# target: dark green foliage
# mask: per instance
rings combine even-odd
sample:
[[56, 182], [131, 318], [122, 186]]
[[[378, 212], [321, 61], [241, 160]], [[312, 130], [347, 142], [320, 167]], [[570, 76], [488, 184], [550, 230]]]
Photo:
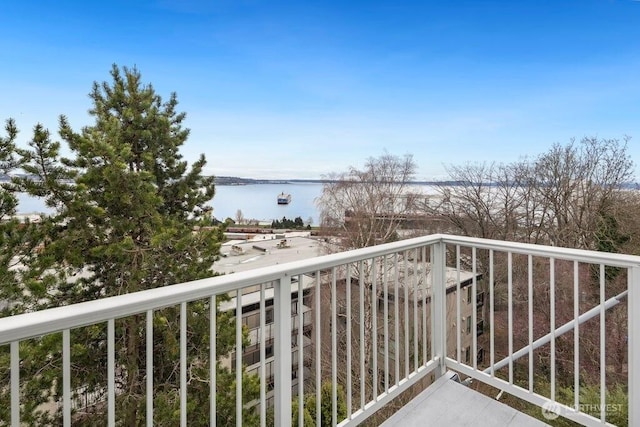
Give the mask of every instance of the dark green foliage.
[[304, 229], [304, 223], [301, 217], [297, 217], [293, 220], [288, 219], [284, 216], [281, 221], [277, 220], [272, 221], [271, 227], [277, 229]]
[[[347, 417], [346, 395], [344, 389], [340, 384], [336, 384], [336, 424], [333, 423], [333, 383], [328, 381], [322, 383], [320, 395], [321, 402], [320, 407], [320, 425], [315, 424], [317, 420], [316, 411], [316, 397], [315, 393], [310, 393], [304, 396], [303, 423], [304, 427], [330, 427], [338, 424]], [[297, 397], [294, 397], [291, 408], [292, 426], [296, 427], [300, 426], [299, 421], [299, 401]], [[267, 426], [274, 426], [274, 412], [272, 407], [267, 414]]]
[[[628, 390], [620, 385], [616, 385], [608, 388], [605, 395], [606, 402], [604, 408], [606, 417], [606, 421], [609, 425], [622, 426], [626, 426], [629, 424], [628, 417], [629, 403], [628, 398]], [[599, 420], [601, 407], [600, 402], [600, 391], [599, 386], [583, 384], [580, 387], [579, 405], [578, 409], [583, 412], [588, 414]], [[525, 405], [519, 409], [531, 416], [540, 420], [550, 425], [558, 427], [567, 427], [574, 426], [577, 424], [562, 416], [550, 420], [543, 416], [543, 412], [539, 406], [533, 405]], [[556, 390], [556, 397], [557, 401], [573, 409], [575, 405], [575, 391], [573, 387], [558, 387]], [[538, 392], [544, 396], [549, 396], [550, 392], [548, 384], [544, 379], [540, 386], [542, 390]], [[566, 410], [561, 410], [560, 415], [566, 414]]]
[[[37, 297], [42, 295], [41, 289], [46, 288], [46, 279], [32, 285], [31, 293], [25, 293], [23, 283], [29, 280], [30, 274], [22, 272], [34, 263], [36, 246], [43, 241], [45, 227], [37, 222], [20, 221], [14, 217], [18, 203], [14, 187], [7, 181], [3, 181], [0, 192], [0, 317], [8, 316], [27, 310], [31, 310], [37, 306]], [[43, 362], [47, 357], [50, 349], [59, 343], [59, 334], [43, 340], [30, 340], [20, 343], [20, 352], [23, 357], [21, 368], [21, 375], [24, 379], [39, 375], [39, 382], [27, 382], [23, 387], [23, 410], [31, 415], [28, 419], [30, 425], [45, 425], [51, 422], [50, 414], [37, 411], [38, 405], [46, 400], [51, 393], [50, 388], [45, 390], [40, 387], [41, 383], [50, 384], [56, 373], [52, 370], [42, 371]], [[16, 153], [15, 142], [18, 132], [13, 120], [7, 120], [5, 127], [6, 137], [0, 135], [0, 171], [5, 179], [20, 166], [20, 160]], [[9, 361], [9, 346], [1, 346], [0, 351], [0, 422], [10, 419], [10, 397], [5, 386], [9, 381], [10, 376]], [[47, 363], [56, 363], [51, 358]]]
[[[332, 426], [333, 407], [332, 390], [333, 384], [330, 382], [324, 382], [321, 387], [321, 403], [320, 408], [321, 416], [320, 427], [325, 427]], [[336, 384], [336, 391], [337, 402], [336, 406], [337, 418], [336, 422], [339, 423], [346, 418], [347, 414], [346, 397], [345, 391], [340, 384]], [[315, 426], [316, 414], [316, 398], [315, 394], [308, 394], [305, 399], [305, 420], [309, 418], [314, 421], [308, 425]], [[294, 411], [294, 422], [297, 426], [297, 410]], [[305, 426], [308, 424], [305, 422]]]
[[[622, 232], [617, 218], [613, 214], [607, 213], [603, 213], [600, 217], [595, 235], [595, 242], [596, 250], [605, 252], [620, 253], [623, 246], [631, 240], [631, 235]], [[611, 280], [618, 276], [622, 269], [615, 267], [605, 266], [605, 275], [607, 280]], [[592, 276], [597, 277], [596, 271], [593, 271]]]

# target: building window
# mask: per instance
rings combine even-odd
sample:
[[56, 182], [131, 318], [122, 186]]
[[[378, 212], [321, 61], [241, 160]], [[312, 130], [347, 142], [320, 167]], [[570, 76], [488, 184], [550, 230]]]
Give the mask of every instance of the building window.
[[466, 333], [469, 334], [471, 333], [472, 321], [472, 317], [470, 316], [466, 318]]
[[472, 301], [473, 293], [473, 289], [472, 285], [469, 285], [467, 288], [467, 302], [469, 305]]
[[476, 297], [476, 303], [477, 307], [482, 307], [484, 304], [484, 292], [479, 292]]
[[253, 352], [248, 352], [243, 355], [243, 361], [245, 365], [250, 366], [259, 362], [260, 360], [260, 355], [259, 351], [251, 351]]
[[485, 349], [481, 348], [478, 350], [477, 357], [477, 363], [479, 364], [483, 363], [484, 359], [484, 350]]
[[484, 322], [482, 319], [478, 321], [477, 326], [477, 336], [479, 336], [483, 334], [484, 332]]
[[471, 354], [471, 350], [470, 346], [467, 346], [465, 349], [465, 363], [468, 364], [470, 363], [471, 357], [470, 359]]
[[313, 329], [311, 324], [305, 324], [303, 328], [303, 332], [304, 336], [310, 339], [311, 339], [312, 335], [312, 331]]
[[303, 292], [303, 305], [307, 306], [308, 307], [312, 307], [312, 304], [313, 300], [310, 292], [308, 290]]

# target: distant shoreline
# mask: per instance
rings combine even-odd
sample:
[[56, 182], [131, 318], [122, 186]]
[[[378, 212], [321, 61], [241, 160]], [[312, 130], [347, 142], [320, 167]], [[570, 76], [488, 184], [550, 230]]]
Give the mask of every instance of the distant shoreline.
[[[215, 185], [227, 186], [240, 185], [276, 184], [286, 185], [287, 184], [322, 184], [326, 183], [337, 182], [336, 180], [324, 179], [260, 179], [224, 176], [215, 176]], [[410, 185], [441, 186], [461, 186], [466, 184], [460, 181], [446, 181], [411, 181], [407, 183]], [[622, 184], [622, 188], [627, 189], [640, 189], [640, 183], [633, 183]], [[494, 186], [499, 185], [496, 183], [486, 183], [483, 185]]]
[[296, 184], [307, 183], [320, 184], [332, 181], [328, 180], [316, 179], [260, 179], [236, 177], [224, 176], [215, 176], [215, 185], [243, 185], [266, 184]]
[[[337, 182], [337, 180], [325, 179], [261, 179], [226, 176], [214, 176], [214, 184], [222, 186], [247, 185], [270, 184], [277, 184], [281, 185], [292, 184], [322, 184], [326, 183]], [[411, 181], [407, 183], [410, 185], [441, 186], [462, 186], [467, 183], [460, 181], [451, 181], [445, 180], [443, 181]], [[640, 189], [640, 183], [636, 182], [622, 184], [620, 188], [627, 189]], [[0, 174], [0, 182], [8, 182], [12, 180], [10, 175]], [[24, 174], [15, 174], [11, 176], [27, 178], [30, 175]], [[484, 183], [484, 185], [491, 186], [495, 186], [499, 184], [495, 183]]]
[[[215, 176], [215, 185], [244, 185], [267, 184], [322, 184], [326, 183], [337, 182], [337, 180], [323, 179], [260, 179], [224, 176]], [[414, 185], [439, 185], [450, 186], [461, 185], [461, 182], [451, 181], [411, 181], [407, 184]]]

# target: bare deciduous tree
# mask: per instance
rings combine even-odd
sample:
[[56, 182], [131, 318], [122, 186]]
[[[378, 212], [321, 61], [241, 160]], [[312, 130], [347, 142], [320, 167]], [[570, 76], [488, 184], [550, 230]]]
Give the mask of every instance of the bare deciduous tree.
[[435, 212], [447, 219], [454, 231], [471, 236], [590, 249], [596, 249], [596, 236], [603, 217], [614, 214], [618, 209], [622, 186], [633, 178], [633, 164], [626, 148], [627, 140], [585, 138], [578, 143], [573, 141], [564, 146], [556, 144], [548, 151], [531, 160], [526, 159], [506, 165], [491, 163], [472, 164], [448, 167], [449, 179], [454, 185], [444, 184], [437, 187], [441, 201]]
[[236, 224], [240, 225], [244, 223], [245, 221], [245, 219], [243, 213], [241, 209], [239, 209], [236, 211], [235, 218]]
[[[451, 230], [470, 236], [615, 252], [638, 253], [640, 234], [637, 217], [638, 195], [634, 192], [625, 191], [624, 186], [633, 179], [633, 163], [627, 151], [627, 140], [585, 138], [565, 145], [557, 144], [547, 151], [533, 158], [509, 164], [473, 164], [449, 167], [449, 178], [454, 184], [437, 187], [441, 202], [434, 210], [448, 221]], [[548, 331], [550, 326], [549, 261], [533, 263], [535, 318], [534, 331]], [[556, 260], [555, 295], [555, 325], [560, 325], [572, 318], [573, 305], [565, 301], [571, 301], [573, 265], [567, 267]], [[513, 264], [514, 308], [517, 330], [528, 330], [526, 287], [528, 270], [525, 259], [514, 257]], [[581, 357], [585, 380], [596, 378], [599, 367], [597, 334], [591, 337], [596, 320], [592, 320], [581, 332]], [[594, 266], [580, 265], [581, 312], [599, 304], [598, 282], [602, 273]], [[573, 369], [570, 358], [565, 361], [562, 355], [573, 353], [571, 337], [562, 337], [556, 345], [557, 369]], [[626, 307], [621, 305], [608, 312], [607, 327], [625, 332]], [[625, 277], [616, 277], [616, 271], [606, 269], [607, 292], [614, 296], [626, 286]], [[506, 260], [496, 257], [494, 272], [497, 289], [503, 289], [507, 279]], [[627, 344], [619, 338], [624, 333], [608, 335], [607, 348], [611, 355], [623, 354]], [[606, 363], [617, 372], [622, 371], [622, 362], [609, 355]], [[478, 254], [479, 270], [484, 273], [488, 268], [488, 257]], [[539, 354], [541, 364], [548, 364], [548, 348], [546, 355]], [[500, 342], [500, 328], [496, 328], [496, 341]], [[501, 316], [499, 307], [496, 320]]]
[[592, 138], [585, 138], [578, 144], [572, 141], [566, 146], [555, 145], [547, 152], [539, 156], [531, 169], [538, 183], [534, 188], [539, 199], [546, 208], [545, 228], [549, 243], [556, 245], [589, 249], [595, 249], [595, 236], [602, 217], [613, 212], [618, 195], [623, 185], [633, 179], [633, 163], [626, 149], [627, 141], [607, 140]]
[[327, 181], [323, 186], [322, 195], [315, 201], [320, 210], [320, 226], [331, 235], [338, 238], [337, 246], [340, 251], [370, 246], [396, 240], [398, 230], [407, 217], [415, 213], [416, 194], [411, 191], [411, 181], [415, 178], [416, 165], [411, 155], [397, 156], [387, 153], [377, 157], [369, 158], [362, 169], [351, 167], [345, 172], [333, 173], [324, 177]]
[[[321, 196], [316, 201], [320, 211], [320, 225], [324, 233], [335, 238], [334, 244], [329, 247], [329, 251], [347, 250], [371, 246], [400, 239], [400, 229], [418, 213], [416, 209], [419, 195], [412, 187], [417, 167], [411, 155], [397, 156], [385, 152], [382, 156], [369, 158], [362, 169], [351, 167], [345, 172], [327, 175]], [[379, 348], [374, 346], [375, 340], [382, 331], [385, 320], [393, 326], [389, 332], [390, 339], [398, 349], [404, 348], [405, 327], [410, 328], [407, 323], [393, 317], [390, 311], [388, 320], [383, 318], [382, 309], [377, 311], [377, 305], [387, 297], [381, 285], [384, 275], [397, 271], [401, 295], [393, 296], [386, 309], [393, 311], [399, 302], [415, 298], [414, 291], [403, 287], [415, 282], [417, 288], [424, 289], [428, 265], [423, 254], [407, 253], [392, 257], [383, 257], [351, 265], [338, 281], [335, 295], [325, 295], [327, 305], [331, 298], [336, 298], [338, 341], [337, 353], [341, 367], [338, 372], [338, 383], [345, 384], [350, 373], [353, 380], [353, 389], [356, 396], [366, 395], [371, 400], [374, 387], [372, 374], [374, 358], [379, 358]], [[399, 349], [395, 356], [400, 362], [404, 373], [405, 355]], [[364, 389], [360, 385], [361, 374], [359, 364], [363, 364], [366, 375]], [[332, 350], [328, 340], [324, 340], [323, 353], [330, 355]], [[348, 347], [353, 355], [350, 368], [345, 355]], [[324, 357], [324, 369], [329, 370], [331, 359]], [[414, 260], [421, 265], [422, 271], [413, 271]], [[347, 331], [350, 327], [353, 333], [351, 342], [347, 342]], [[360, 349], [366, 355], [363, 361], [359, 359]], [[393, 370], [388, 380], [393, 382]], [[411, 328], [426, 327], [412, 324]], [[358, 338], [362, 327], [363, 339]], [[384, 375], [377, 380], [384, 383]], [[385, 385], [377, 384], [379, 391]], [[329, 323], [324, 330], [329, 330]]]

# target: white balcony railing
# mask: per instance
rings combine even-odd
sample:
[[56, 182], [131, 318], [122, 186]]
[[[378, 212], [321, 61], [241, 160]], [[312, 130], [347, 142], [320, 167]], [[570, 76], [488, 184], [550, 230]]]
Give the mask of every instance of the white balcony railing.
[[[72, 331], [97, 325], [106, 325], [105, 352], [106, 403], [101, 410], [110, 425], [117, 425], [118, 403], [127, 393], [117, 385], [123, 367], [117, 363], [118, 341], [116, 323], [135, 316], [144, 316], [145, 368], [140, 370], [146, 393], [140, 407], [148, 425], [154, 425], [154, 376], [144, 374], [154, 366], [154, 329], [164, 327], [154, 323], [154, 315], [168, 307], [179, 308], [179, 380], [174, 385], [179, 396], [180, 422], [183, 427], [191, 421], [187, 403], [191, 398], [187, 356], [189, 311], [193, 302], [204, 301], [212, 312], [228, 294], [236, 307], [224, 309], [248, 315], [249, 303], [259, 314], [259, 330], [271, 332], [253, 334], [250, 345], [260, 347], [260, 391], [258, 400], [243, 401], [243, 358], [217, 354], [215, 344], [208, 349], [209, 415], [212, 426], [216, 424], [217, 394], [221, 387], [235, 387], [235, 422], [241, 426], [244, 411], [255, 409], [260, 426], [270, 423], [268, 412], [273, 409], [275, 426], [292, 424], [292, 398], [303, 408], [312, 393], [316, 425], [320, 425], [323, 404], [330, 403], [332, 425], [356, 425], [373, 415], [383, 417], [389, 403], [404, 391], [420, 389], [447, 370], [457, 371], [470, 382], [482, 382], [540, 407], [549, 405], [562, 415], [585, 425], [605, 425], [612, 422], [611, 409], [621, 410], [607, 392], [614, 384], [625, 388], [630, 403], [640, 400], [640, 257], [441, 235], [434, 235], [306, 260], [0, 319], [0, 350], [8, 349], [10, 366], [1, 366], [0, 389], [10, 394], [10, 419], [0, 421], [0, 425], [20, 426], [27, 379], [20, 377], [23, 358], [19, 343], [61, 332], [61, 395], [52, 397], [62, 408], [60, 415], [63, 425], [70, 426], [75, 416], [74, 391], [84, 386], [74, 373]], [[217, 370], [210, 360], [219, 360], [235, 373], [234, 385], [217, 382]], [[235, 316], [235, 350], [243, 349], [243, 316]], [[217, 343], [217, 315], [208, 315], [208, 343]], [[626, 415], [629, 425], [640, 425], [640, 407], [630, 404]], [[588, 400], [580, 391], [587, 386], [598, 390], [597, 401]], [[331, 383], [331, 396], [323, 403], [322, 383]], [[305, 313], [304, 327], [298, 327], [297, 313]], [[274, 312], [272, 325], [265, 313], [272, 304]], [[342, 410], [340, 389], [344, 389], [346, 413]], [[303, 411], [297, 411], [298, 425], [303, 425]], [[477, 334], [479, 323], [485, 333]], [[294, 293], [297, 306], [291, 307]]]

